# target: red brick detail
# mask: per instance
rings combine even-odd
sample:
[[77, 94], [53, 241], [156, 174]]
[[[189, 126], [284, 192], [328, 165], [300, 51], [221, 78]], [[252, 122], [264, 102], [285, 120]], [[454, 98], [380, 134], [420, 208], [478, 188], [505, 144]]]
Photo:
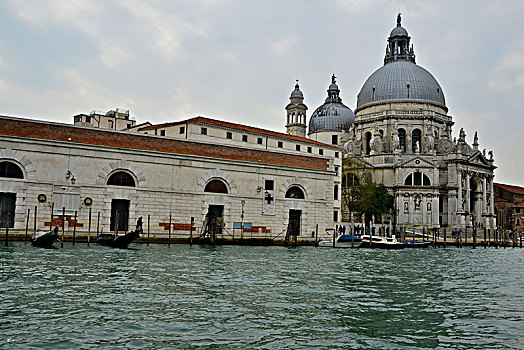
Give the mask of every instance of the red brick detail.
[[193, 141], [162, 138], [153, 136], [126, 132], [120, 132], [102, 129], [87, 128], [70, 125], [31, 120], [12, 119], [8, 117], [0, 117], [0, 135], [38, 139], [62, 141], [67, 142], [70, 137], [72, 143], [106, 146], [110, 147], [153, 151], [177, 154], [187, 154], [215, 158], [244, 161], [293, 167], [323, 170], [328, 170], [328, 161], [324, 158], [289, 154], [259, 150], [246, 149], [222, 145], [211, 145]]
[[[191, 225], [189, 224], [175, 223], [171, 223], [173, 232], [174, 231], [189, 231]], [[164, 230], [168, 231], [169, 229], [169, 223], [159, 223], [159, 226], [164, 227]]]
[[252, 226], [252, 228], [250, 229], [244, 229], [244, 233], [249, 232], [258, 233], [260, 227], [262, 229], [262, 233], [271, 233], [271, 230], [268, 229], [264, 226]]
[[330, 148], [338, 148], [335, 146], [327, 144], [321, 142], [298, 136], [291, 135], [268, 130], [235, 123], [228, 122], [199, 116], [197, 117], [177, 122], [170, 122], [144, 127], [139, 130], [151, 130], [185, 124], [192, 123], [210, 125], [233, 129], [272, 136], [280, 138], [303, 142], [317, 145]]
[[[52, 227], [57, 226], [62, 227], [63, 225], [62, 216], [58, 216], [60, 217], [54, 217]], [[68, 227], [71, 228], [75, 226], [74, 223], [74, 217], [70, 216], [65, 216], [65, 221], [68, 223]], [[80, 228], [84, 227], [84, 224], [77, 221], [76, 224], [76, 228]], [[44, 226], [50, 226], [50, 222], [44, 222]]]

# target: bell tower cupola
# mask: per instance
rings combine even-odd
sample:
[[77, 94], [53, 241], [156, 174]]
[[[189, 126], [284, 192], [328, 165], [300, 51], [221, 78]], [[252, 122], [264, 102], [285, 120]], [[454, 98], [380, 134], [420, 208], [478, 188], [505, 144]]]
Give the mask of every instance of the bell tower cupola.
[[290, 103], [285, 107], [287, 114], [286, 132], [290, 135], [298, 136], [302, 137], [306, 137], [306, 116], [307, 106], [303, 102], [304, 99], [303, 94], [300, 90], [298, 82], [298, 78], [296, 82], [295, 89], [291, 92], [290, 99]]

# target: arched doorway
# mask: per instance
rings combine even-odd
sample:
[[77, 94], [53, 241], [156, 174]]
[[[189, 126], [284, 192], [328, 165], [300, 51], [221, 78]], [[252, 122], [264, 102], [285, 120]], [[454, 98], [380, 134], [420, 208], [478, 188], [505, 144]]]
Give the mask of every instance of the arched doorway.
[[365, 135], [365, 154], [368, 155], [369, 155], [371, 150], [370, 147], [370, 143], [372, 136], [371, 132], [366, 132]]
[[477, 175], [470, 178], [470, 188], [469, 207], [469, 211], [473, 218], [473, 222], [478, 222], [481, 220], [482, 206], [482, 185], [480, 180]]

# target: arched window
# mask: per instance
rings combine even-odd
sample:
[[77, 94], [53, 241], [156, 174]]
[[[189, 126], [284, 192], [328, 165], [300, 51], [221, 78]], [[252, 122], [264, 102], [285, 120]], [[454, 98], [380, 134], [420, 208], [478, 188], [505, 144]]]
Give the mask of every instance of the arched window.
[[334, 200], [338, 200], [338, 194], [339, 190], [338, 189], [338, 185], [335, 185], [334, 188]]
[[428, 176], [422, 173], [417, 171], [409, 175], [408, 176], [405, 180], [405, 185], [410, 186], [431, 186], [430, 180]]
[[371, 132], [366, 132], [365, 137], [365, 151], [366, 155], [369, 155], [371, 150], [370, 147], [370, 142], [372, 137]]
[[422, 148], [421, 139], [421, 130], [417, 129], [414, 129], [412, 132], [412, 151], [415, 152], [416, 150], [416, 145], [418, 141], [419, 147], [420, 150]]
[[400, 149], [405, 152], [406, 150], [406, 132], [404, 129], [400, 128], [398, 130], [399, 141], [400, 145]]
[[107, 181], [107, 185], [118, 186], [136, 187], [135, 182], [133, 178], [129, 173], [122, 171], [118, 171], [111, 175]]
[[286, 193], [285, 198], [302, 199], [304, 199], [305, 198], [304, 193], [301, 188], [300, 188], [297, 186], [293, 186], [289, 188]]
[[0, 177], [13, 178], [23, 179], [24, 178], [22, 169], [17, 165], [16, 164], [11, 162], [3, 161], [4, 162], [0, 162]]
[[205, 187], [204, 192], [219, 193], [227, 194], [228, 192], [227, 186], [226, 186], [224, 182], [220, 180], [214, 179], [207, 183]]

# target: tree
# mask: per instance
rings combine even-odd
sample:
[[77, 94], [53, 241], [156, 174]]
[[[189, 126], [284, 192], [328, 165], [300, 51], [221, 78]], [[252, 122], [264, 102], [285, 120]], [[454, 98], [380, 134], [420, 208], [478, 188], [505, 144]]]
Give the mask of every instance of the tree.
[[353, 211], [360, 215], [364, 215], [366, 224], [374, 217], [377, 218], [386, 213], [393, 207], [394, 199], [388, 192], [386, 187], [382, 184], [377, 184], [369, 182], [353, 187]]
[[371, 182], [371, 175], [370, 171], [372, 166], [361, 157], [357, 156], [344, 158], [343, 163], [342, 192], [342, 204], [343, 208], [348, 210], [342, 213], [343, 216], [348, 215], [343, 221], [352, 221], [354, 212], [356, 213], [355, 207], [356, 199], [355, 195], [356, 193], [356, 189], [367, 182]]

